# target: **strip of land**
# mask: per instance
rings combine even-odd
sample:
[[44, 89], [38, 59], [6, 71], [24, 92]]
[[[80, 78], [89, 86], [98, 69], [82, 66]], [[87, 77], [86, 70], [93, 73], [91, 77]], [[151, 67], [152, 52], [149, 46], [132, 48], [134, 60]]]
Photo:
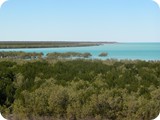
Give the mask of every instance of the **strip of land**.
[[117, 42], [79, 42], [63, 41], [0, 41], [0, 49], [18, 48], [49, 48], [64, 47], [75, 47], [90, 46], [97, 46], [105, 44], [112, 44]]

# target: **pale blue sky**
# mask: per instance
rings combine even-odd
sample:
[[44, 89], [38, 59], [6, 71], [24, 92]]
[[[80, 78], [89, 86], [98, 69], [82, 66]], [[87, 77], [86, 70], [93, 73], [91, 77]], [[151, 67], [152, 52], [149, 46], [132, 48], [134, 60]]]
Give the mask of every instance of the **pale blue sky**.
[[9, 0], [0, 9], [0, 41], [24, 41], [35, 40], [42, 41], [40, 40], [52, 41], [50, 40], [57, 41], [71, 40], [82, 41], [106, 41], [129, 42], [160, 42], [160, 8], [151, 0]]

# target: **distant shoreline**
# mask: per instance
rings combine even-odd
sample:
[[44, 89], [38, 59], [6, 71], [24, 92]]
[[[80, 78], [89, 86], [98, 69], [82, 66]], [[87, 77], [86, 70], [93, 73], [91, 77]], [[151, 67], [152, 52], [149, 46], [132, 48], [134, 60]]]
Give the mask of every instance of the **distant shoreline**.
[[118, 42], [85, 42], [77, 41], [79, 42], [67, 41], [0, 41], [0, 49], [9, 49], [14, 48], [12, 49], [19, 48], [53, 48], [68, 47], [78, 47], [97, 46], [107, 44], [114, 44]]

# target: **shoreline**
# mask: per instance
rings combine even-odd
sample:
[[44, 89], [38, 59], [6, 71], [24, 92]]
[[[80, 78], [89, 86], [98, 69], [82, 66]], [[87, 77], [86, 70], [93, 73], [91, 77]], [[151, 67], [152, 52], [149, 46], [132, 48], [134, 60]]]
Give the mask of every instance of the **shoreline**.
[[24, 48], [54, 48], [69, 47], [83, 47], [94, 46], [98, 46], [106, 44], [114, 44], [118, 42], [79, 42], [81, 41], [76, 42], [68, 41], [0, 41], [0, 49], [9, 49]]

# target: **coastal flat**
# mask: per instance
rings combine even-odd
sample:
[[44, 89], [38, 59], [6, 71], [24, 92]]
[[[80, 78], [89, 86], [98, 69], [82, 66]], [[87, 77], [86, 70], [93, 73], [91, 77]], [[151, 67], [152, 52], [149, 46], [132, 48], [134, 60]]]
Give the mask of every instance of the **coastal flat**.
[[0, 49], [16, 48], [49, 48], [64, 47], [74, 47], [89, 46], [98, 46], [104, 44], [112, 44], [117, 42], [79, 42], [63, 41], [0, 41]]

